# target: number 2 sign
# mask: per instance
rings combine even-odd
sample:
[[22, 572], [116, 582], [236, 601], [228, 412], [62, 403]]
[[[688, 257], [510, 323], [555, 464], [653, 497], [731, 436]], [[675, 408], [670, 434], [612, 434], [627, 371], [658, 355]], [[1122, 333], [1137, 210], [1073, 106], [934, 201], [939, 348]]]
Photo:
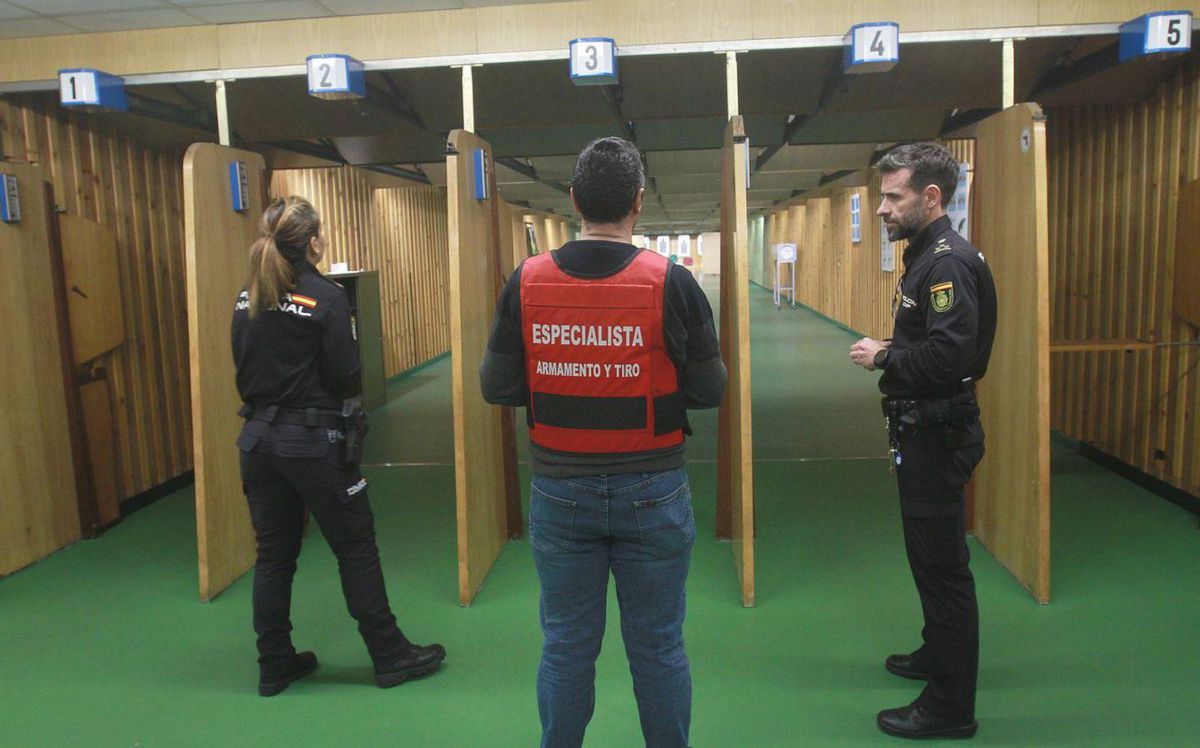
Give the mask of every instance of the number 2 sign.
[[363, 63], [352, 57], [340, 54], [320, 54], [307, 57], [308, 90], [311, 96], [327, 99], [363, 98], [366, 94]]

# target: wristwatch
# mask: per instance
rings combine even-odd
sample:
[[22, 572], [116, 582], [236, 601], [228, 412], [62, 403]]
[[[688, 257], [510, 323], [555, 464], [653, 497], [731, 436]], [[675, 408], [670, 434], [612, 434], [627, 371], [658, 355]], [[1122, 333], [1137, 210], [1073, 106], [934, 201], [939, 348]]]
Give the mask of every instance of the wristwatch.
[[874, 355], [873, 360], [873, 366], [878, 369], [882, 369], [886, 368], [890, 353], [890, 348], [883, 348]]

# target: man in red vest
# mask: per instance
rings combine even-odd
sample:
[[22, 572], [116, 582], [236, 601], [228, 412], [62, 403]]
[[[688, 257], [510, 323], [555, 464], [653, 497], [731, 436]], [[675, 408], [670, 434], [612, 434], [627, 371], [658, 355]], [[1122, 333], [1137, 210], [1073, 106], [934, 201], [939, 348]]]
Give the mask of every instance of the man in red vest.
[[595, 705], [594, 676], [604, 632], [608, 577], [615, 576], [625, 644], [646, 746], [687, 746], [691, 711], [691, 677], [682, 634], [687, 573], [696, 532], [684, 462], [684, 436], [691, 433], [685, 409], [718, 407], [727, 381], [709, 304], [690, 271], [631, 243], [644, 195], [643, 160], [634, 144], [612, 137], [594, 141], [580, 153], [571, 180], [572, 201], [582, 220], [581, 237], [551, 252], [529, 258], [513, 273], [502, 292], [480, 374], [483, 396], [489, 403], [527, 407], [532, 473], [529, 538], [541, 585], [541, 620], [545, 643], [536, 681], [544, 747], [580, 746]]

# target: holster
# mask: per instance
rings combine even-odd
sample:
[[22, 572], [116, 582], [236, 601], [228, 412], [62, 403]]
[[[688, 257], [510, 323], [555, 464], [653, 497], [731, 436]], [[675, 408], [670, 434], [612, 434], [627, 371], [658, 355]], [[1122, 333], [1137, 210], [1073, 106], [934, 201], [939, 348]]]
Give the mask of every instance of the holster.
[[895, 438], [901, 430], [933, 429], [941, 433], [946, 448], [953, 449], [964, 446], [968, 437], [967, 427], [978, 419], [980, 410], [973, 391], [966, 391], [948, 398], [926, 399], [883, 398], [884, 414], [888, 421], [889, 435]]
[[342, 430], [344, 437], [340, 444], [339, 462], [344, 466], [357, 466], [361, 462], [365, 439], [369, 426], [366, 412], [362, 409], [360, 400], [353, 398], [345, 401], [341, 414], [344, 422]]

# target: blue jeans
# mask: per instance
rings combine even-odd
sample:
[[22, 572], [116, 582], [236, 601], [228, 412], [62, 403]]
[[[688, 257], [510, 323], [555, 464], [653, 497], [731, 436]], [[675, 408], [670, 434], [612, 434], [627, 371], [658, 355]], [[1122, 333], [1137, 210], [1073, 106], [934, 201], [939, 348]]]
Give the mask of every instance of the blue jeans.
[[696, 532], [687, 477], [683, 468], [664, 472], [590, 476], [562, 479], [534, 476], [532, 483], [529, 538], [541, 586], [540, 620], [545, 638], [537, 681], [538, 703], [543, 730], [543, 748], [580, 746], [595, 706], [595, 662], [600, 651], [605, 628], [608, 576], [615, 576], [622, 630], [646, 745], [654, 748], [687, 746], [691, 712], [691, 676], [681, 631], [686, 610], [686, 580]]

